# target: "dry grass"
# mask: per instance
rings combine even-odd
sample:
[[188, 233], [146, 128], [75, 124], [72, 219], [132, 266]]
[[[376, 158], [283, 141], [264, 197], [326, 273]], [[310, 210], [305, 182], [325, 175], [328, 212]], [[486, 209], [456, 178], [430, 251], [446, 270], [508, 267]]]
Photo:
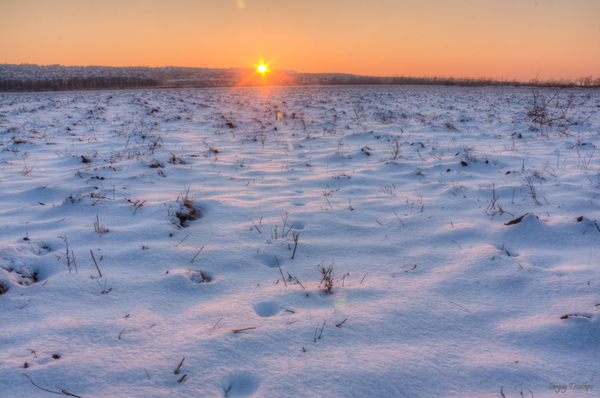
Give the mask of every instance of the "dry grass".
[[390, 140], [388, 144], [392, 159], [392, 160], [395, 164], [397, 157], [398, 159], [401, 155], [402, 145], [399, 141], [399, 137], [395, 137]]
[[183, 204], [183, 208], [174, 215], [179, 219], [181, 227], [185, 226], [184, 225], [185, 221], [192, 221], [197, 220], [200, 215], [200, 211], [194, 206], [195, 199], [189, 196], [189, 187], [186, 192], [185, 197], [182, 197]]
[[451, 123], [450, 122], [446, 122], [444, 125], [444, 126], [447, 130], [452, 131], [459, 132], [459, 130]]
[[24, 161], [24, 167], [22, 171], [18, 174], [25, 175], [27, 175], [31, 173], [35, 165], [36, 162], [37, 164], [37, 160], [34, 164], [34, 166], [28, 168], [26, 164], [25, 159], [23, 159]]
[[325, 293], [330, 294], [333, 287], [334, 278], [333, 265], [332, 263], [332, 265], [328, 267], [328, 270], [321, 266], [321, 272], [323, 277], [321, 281], [322, 284], [323, 282]]
[[212, 279], [211, 278], [211, 277], [207, 275], [203, 272], [194, 271], [190, 271], [192, 275], [191, 276], [190, 278], [191, 282], [196, 283], [210, 283]]
[[99, 217], [97, 214], [97, 220], [94, 224], [94, 228], [96, 233], [97, 233], [101, 236], [105, 233], [109, 233], [109, 229], [100, 224]]

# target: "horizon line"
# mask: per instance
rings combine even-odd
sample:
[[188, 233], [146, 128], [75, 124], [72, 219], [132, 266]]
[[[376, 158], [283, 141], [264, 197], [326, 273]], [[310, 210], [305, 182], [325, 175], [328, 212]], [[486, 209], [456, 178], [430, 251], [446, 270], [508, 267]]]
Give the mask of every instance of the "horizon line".
[[[454, 79], [459, 80], [463, 79], [470, 80], [490, 80], [498, 82], [512, 82], [519, 83], [542, 82], [575, 82], [580, 79], [589, 78], [594, 79], [594, 75], [588, 76], [584, 76], [574, 79], [564, 78], [540, 80], [536, 77], [542, 72], [538, 72], [535, 77], [528, 80], [522, 80], [515, 78], [511, 79], [503, 76], [496, 77], [480, 75], [476, 77], [469, 76], [437, 75], [410, 75], [398, 74], [390, 75], [360, 74], [344, 72], [303, 72], [292, 69], [272, 69], [271, 72], [280, 72], [315, 75], [322, 74], [329, 74], [346, 75], [362, 77], [389, 78], [396, 78], [437, 79]], [[206, 66], [190, 66], [168, 65], [159, 66], [137, 65], [118, 66], [93, 64], [87, 65], [40, 64], [34, 63], [20, 63], [20, 64], [4, 62], [0, 64], [1, 65], [21, 66], [28, 65], [40, 67], [50, 67], [55, 66], [67, 68], [72, 67], [86, 68], [89, 67], [115, 68], [146, 68], [150, 69], [173, 68], [203, 69], [218, 70], [234, 70], [232, 69], [243, 70], [245, 69], [252, 70], [256, 68], [248, 66], [220, 67], [209, 67], [205, 64], [200, 64]]]

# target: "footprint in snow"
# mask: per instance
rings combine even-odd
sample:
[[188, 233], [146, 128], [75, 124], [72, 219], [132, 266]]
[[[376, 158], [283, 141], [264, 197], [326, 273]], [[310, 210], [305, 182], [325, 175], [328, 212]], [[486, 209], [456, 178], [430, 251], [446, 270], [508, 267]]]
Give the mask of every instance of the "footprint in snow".
[[281, 307], [279, 303], [275, 302], [262, 302], [254, 305], [253, 307], [256, 313], [261, 317], [271, 317], [277, 315], [281, 311]]
[[260, 379], [249, 372], [243, 371], [230, 374], [223, 379], [222, 385], [224, 397], [251, 397], [257, 390], [260, 384]]

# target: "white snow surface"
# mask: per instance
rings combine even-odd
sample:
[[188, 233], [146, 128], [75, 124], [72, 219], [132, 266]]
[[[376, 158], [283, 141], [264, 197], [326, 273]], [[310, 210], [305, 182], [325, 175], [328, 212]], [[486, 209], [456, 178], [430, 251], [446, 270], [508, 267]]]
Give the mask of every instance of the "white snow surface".
[[[590, 398], [600, 391], [600, 160], [600, 92], [564, 89], [558, 95], [573, 100], [567, 117], [578, 122], [565, 131], [532, 124], [527, 114], [533, 107], [531, 88], [391, 87], [296, 87], [73, 92], [0, 95], [0, 282], [9, 289], [0, 296], [0, 397], [43, 397], [52, 395], [34, 386], [24, 374], [42, 389], [85, 397], [476, 397], [556, 396], [551, 385], [566, 385], [566, 394]], [[327, 294], [323, 273], [332, 267], [332, 291]], [[197, 219], [180, 221], [192, 207]], [[586, 391], [569, 388], [570, 383], [589, 386]], [[391, 151], [397, 142], [399, 153], [395, 160]], [[520, 223], [505, 225], [524, 215]]]

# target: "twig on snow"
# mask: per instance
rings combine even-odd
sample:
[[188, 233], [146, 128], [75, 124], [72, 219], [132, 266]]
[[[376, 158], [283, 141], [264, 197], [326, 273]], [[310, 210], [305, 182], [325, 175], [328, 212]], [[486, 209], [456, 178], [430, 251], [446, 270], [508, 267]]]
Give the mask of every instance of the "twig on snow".
[[30, 377], [23, 373], [24, 376], [27, 377], [32, 384], [39, 389], [40, 389], [47, 392], [52, 393], [59, 395], [64, 395], [79, 398], [83, 398], [81, 397], [70, 393], [65, 390], [55, 386], [57, 388], [62, 392], [57, 392], [45, 389], [35, 384]]

